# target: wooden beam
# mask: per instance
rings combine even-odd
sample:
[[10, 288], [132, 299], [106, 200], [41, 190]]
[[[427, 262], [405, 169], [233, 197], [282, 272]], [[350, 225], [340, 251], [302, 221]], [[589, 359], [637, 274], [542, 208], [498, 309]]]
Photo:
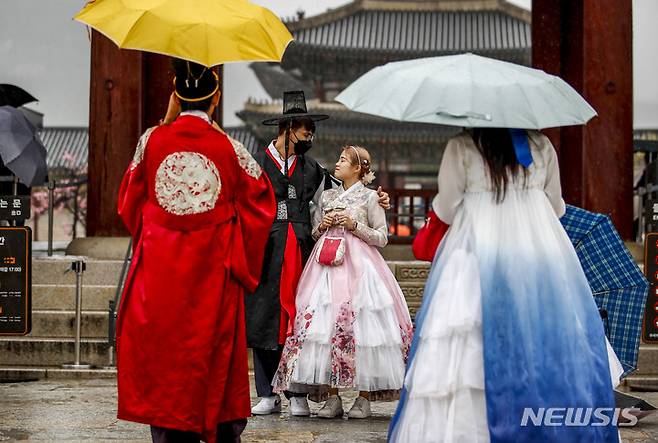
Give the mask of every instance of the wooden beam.
[[120, 51], [109, 39], [94, 31], [92, 35], [91, 62], [89, 142], [87, 236], [107, 236], [128, 234], [117, 215], [117, 195], [121, 178], [120, 169], [128, 165], [132, 157], [135, 143], [143, 129], [142, 82], [143, 73], [142, 55], [136, 51]]
[[586, 126], [564, 128], [547, 132], [559, 152], [563, 193], [567, 202], [596, 212], [609, 214], [623, 238], [632, 239], [633, 232], [632, 180], [633, 176], [632, 53], [632, 0], [533, 0], [533, 66], [560, 76], [580, 92], [599, 114]]

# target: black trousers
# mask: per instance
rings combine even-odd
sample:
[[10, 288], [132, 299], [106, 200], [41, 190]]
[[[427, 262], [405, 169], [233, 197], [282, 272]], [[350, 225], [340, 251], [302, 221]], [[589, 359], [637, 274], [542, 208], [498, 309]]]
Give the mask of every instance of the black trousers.
[[[199, 434], [183, 431], [168, 429], [155, 426], [151, 426], [151, 434], [153, 443], [200, 443], [201, 440]], [[241, 443], [240, 436], [246, 427], [247, 419], [233, 421], [219, 424], [217, 428], [217, 443]]]
[[[252, 349], [256, 389], [258, 397], [269, 397], [275, 395], [271, 383], [278, 368], [282, 353], [283, 347], [281, 346], [276, 350]], [[306, 397], [306, 393], [296, 393], [285, 391], [284, 394], [286, 398], [297, 397]]]

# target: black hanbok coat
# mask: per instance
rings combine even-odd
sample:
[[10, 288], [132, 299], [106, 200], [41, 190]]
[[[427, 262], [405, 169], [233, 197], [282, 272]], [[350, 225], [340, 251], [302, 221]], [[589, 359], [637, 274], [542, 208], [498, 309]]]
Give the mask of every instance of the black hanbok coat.
[[[308, 155], [298, 157], [296, 166], [289, 177], [285, 177], [278, 165], [267, 153], [266, 148], [255, 153], [254, 157], [268, 176], [274, 189], [279, 210], [270, 232], [270, 236], [266, 248], [260, 283], [255, 292], [245, 296], [247, 340], [249, 347], [274, 350], [279, 347], [281, 310], [280, 295], [280, 284], [283, 261], [287, 241], [289, 222], [292, 226], [302, 255], [302, 267], [306, 264], [314, 246], [310, 208], [314, 196], [321, 186], [327, 189], [331, 187], [332, 181], [327, 171]], [[280, 209], [285, 205], [285, 210]]]

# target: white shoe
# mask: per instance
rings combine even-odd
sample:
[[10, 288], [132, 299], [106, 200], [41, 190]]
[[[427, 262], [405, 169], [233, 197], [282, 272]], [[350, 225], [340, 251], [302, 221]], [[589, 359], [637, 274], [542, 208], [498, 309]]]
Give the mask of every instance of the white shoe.
[[291, 397], [289, 409], [292, 416], [305, 417], [310, 416], [310, 410], [307, 398], [305, 397]]
[[331, 395], [325, 403], [318, 413], [318, 417], [323, 418], [334, 418], [343, 416], [344, 412], [342, 405], [342, 398], [336, 395]]
[[263, 397], [260, 401], [256, 406], [252, 407], [251, 411], [253, 415], [266, 415], [281, 411], [281, 400], [279, 395], [274, 395], [276, 396]]
[[366, 418], [371, 417], [371, 413], [370, 402], [369, 400], [363, 397], [359, 396], [353, 405], [348, 414], [348, 418], [357, 419], [362, 419]]

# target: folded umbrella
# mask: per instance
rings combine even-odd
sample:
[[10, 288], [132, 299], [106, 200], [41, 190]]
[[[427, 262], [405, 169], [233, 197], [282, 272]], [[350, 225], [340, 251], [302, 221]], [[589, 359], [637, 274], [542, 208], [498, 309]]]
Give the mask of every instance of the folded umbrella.
[[37, 136], [36, 129], [19, 110], [10, 106], [0, 106], [0, 157], [5, 166], [24, 184], [28, 186], [36, 186], [45, 183], [47, 172], [47, 166], [46, 161], [47, 151]]
[[608, 216], [591, 212], [567, 204], [567, 210], [561, 221], [577, 253], [591, 288], [598, 307], [607, 314], [604, 323], [610, 342], [624, 369], [624, 376], [636, 369], [645, 305], [650, 285], [628, 251]]
[[595, 111], [575, 90], [560, 78], [532, 68], [472, 54], [424, 58], [389, 63], [372, 69], [354, 82], [335, 98], [351, 110], [405, 122], [431, 123], [463, 127], [481, 127], [535, 129], [583, 124], [596, 115]]
[[37, 99], [23, 89], [15, 85], [9, 84], [0, 84], [0, 106], [4, 106], [6, 105], [14, 107], [19, 107], [31, 102], [37, 101]]
[[280, 61], [287, 46], [294, 39], [285, 25], [269, 10], [245, 0], [92, 0], [74, 18], [95, 29], [109, 38], [121, 48], [134, 49], [163, 54], [199, 63], [209, 67], [229, 62], [244, 61]]

